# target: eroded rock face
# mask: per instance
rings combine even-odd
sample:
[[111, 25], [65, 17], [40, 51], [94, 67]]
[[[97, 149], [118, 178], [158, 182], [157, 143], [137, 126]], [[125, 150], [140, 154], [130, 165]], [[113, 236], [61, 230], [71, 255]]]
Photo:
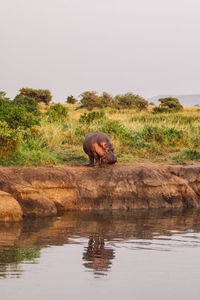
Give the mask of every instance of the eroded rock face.
[[18, 202], [8, 193], [1, 191], [0, 192], [0, 221], [18, 221], [22, 220], [22, 210]]
[[0, 168], [0, 190], [10, 193], [16, 199], [20, 205], [24, 215], [44, 216], [49, 215], [55, 215], [58, 210], [110, 209], [160, 208], [200, 207], [200, 164], [186, 165], [173, 165], [146, 163], [138, 163], [136, 164], [121, 164], [99, 168], [89, 168], [85, 166], [79, 165], [55, 167], [30, 167], [18, 168], [14, 167], [4, 168]]

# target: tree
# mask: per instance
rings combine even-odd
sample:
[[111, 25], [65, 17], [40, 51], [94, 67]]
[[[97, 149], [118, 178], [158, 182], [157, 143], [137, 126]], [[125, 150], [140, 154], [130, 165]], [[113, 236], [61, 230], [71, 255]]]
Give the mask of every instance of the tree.
[[178, 111], [183, 109], [183, 106], [182, 106], [177, 98], [169, 97], [165, 97], [167, 98], [161, 98], [157, 100], [161, 103], [160, 106], [160, 107], [164, 107], [174, 110]]
[[147, 109], [148, 105], [148, 101], [143, 98], [139, 96], [137, 96], [135, 102], [135, 108], [139, 109], [140, 111], [145, 110]]
[[89, 110], [91, 110], [96, 107], [102, 107], [101, 100], [100, 98], [95, 91], [87, 91], [83, 93], [79, 96], [81, 96], [81, 100], [80, 101], [82, 105], [82, 107], [86, 107]]
[[66, 103], [71, 104], [76, 104], [78, 101], [76, 98], [71, 95], [67, 97]]
[[2, 91], [0, 91], [0, 97], [1, 99], [5, 99], [6, 95], [6, 92]]
[[114, 99], [113, 98], [109, 93], [105, 92], [103, 92], [101, 96], [98, 98], [100, 98], [99, 101], [100, 102], [102, 107], [112, 107], [114, 103]]
[[51, 92], [49, 90], [37, 89], [26, 88], [22, 88], [21, 90], [20, 88], [20, 92], [16, 97], [16, 98], [20, 97], [24, 97], [26, 96], [34, 99], [39, 103], [41, 102], [47, 104], [45, 105], [49, 104], [52, 98]]
[[0, 98], [1, 100], [10, 101], [10, 98], [6, 97], [6, 92], [2, 91], [0, 91]]
[[146, 109], [148, 105], [148, 101], [141, 97], [142, 96], [136, 95], [134, 94], [129, 92], [129, 93], [118, 95], [115, 96], [116, 105], [119, 107], [128, 108], [138, 108], [140, 110], [144, 110]]
[[157, 100], [161, 103], [158, 107], [154, 107], [153, 112], [156, 113], [168, 113], [175, 112], [179, 111], [183, 109], [183, 106], [182, 106], [177, 98], [169, 97], [165, 97], [167, 98], [161, 98]]

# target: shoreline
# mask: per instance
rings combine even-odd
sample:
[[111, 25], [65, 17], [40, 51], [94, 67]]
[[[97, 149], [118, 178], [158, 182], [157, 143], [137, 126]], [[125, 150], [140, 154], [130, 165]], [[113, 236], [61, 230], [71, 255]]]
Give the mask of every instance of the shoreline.
[[0, 221], [19, 221], [25, 216], [55, 216], [59, 211], [72, 210], [119, 210], [161, 208], [196, 208], [200, 207], [200, 163], [188, 164], [146, 163], [128, 163], [126, 164], [118, 164], [101, 168], [90, 168], [81, 164], [58, 166], [32, 167], [0, 167]]

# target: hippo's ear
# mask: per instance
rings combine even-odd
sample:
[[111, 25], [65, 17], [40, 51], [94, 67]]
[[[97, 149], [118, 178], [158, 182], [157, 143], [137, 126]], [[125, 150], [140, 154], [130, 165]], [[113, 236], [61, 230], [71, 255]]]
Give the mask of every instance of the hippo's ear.
[[101, 144], [102, 148], [106, 150], [107, 147], [107, 143], [106, 142], [102, 142]]

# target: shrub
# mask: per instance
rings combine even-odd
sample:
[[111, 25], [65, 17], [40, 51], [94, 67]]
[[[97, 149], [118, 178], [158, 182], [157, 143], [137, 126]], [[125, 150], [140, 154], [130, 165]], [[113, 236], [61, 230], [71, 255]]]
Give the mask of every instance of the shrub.
[[91, 110], [96, 107], [100, 107], [101, 108], [102, 106], [101, 99], [97, 94], [96, 92], [92, 91], [87, 91], [83, 93], [79, 96], [81, 96], [81, 100], [80, 101], [82, 105], [82, 107], [86, 107], [89, 110]]
[[169, 97], [165, 97], [167, 98], [161, 98], [157, 100], [161, 102], [161, 103], [159, 107], [155, 107], [153, 110], [154, 113], [158, 113], [175, 112], [179, 111], [183, 109], [183, 106], [182, 106], [177, 98]]
[[128, 93], [124, 94], [115, 96], [115, 105], [119, 107], [128, 108], [138, 108], [140, 110], [144, 110], [146, 109], [148, 105], [148, 101], [138, 95], [136, 95], [132, 93]]
[[172, 158], [172, 160], [179, 162], [187, 161], [191, 160], [192, 161], [200, 161], [200, 152], [199, 152], [195, 150], [183, 150], [182, 152]]
[[148, 105], [148, 101], [143, 98], [139, 96], [138, 95], [135, 101], [135, 108], [136, 108], [141, 111], [144, 110], [146, 110]]
[[115, 101], [113, 97], [109, 94], [107, 92], [103, 92], [101, 96], [99, 98], [99, 102], [102, 108], [103, 107], [114, 107], [115, 105]]
[[152, 126], [146, 125], [143, 130], [142, 133], [143, 136], [145, 141], [149, 142], [154, 141], [161, 143], [163, 141], [164, 135], [163, 137], [163, 132], [160, 128]]
[[38, 103], [43, 102], [41, 103], [49, 104], [52, 98], [51, 92], [49, 90], [37, 89], [26, 88], [22, 88], [21, 90], [20, 88], [20, 93], [15, 97], [18, 98], [24, 97], [26, 96], [35, 99]]
[[0, 98], [0, 120], [4, 120], [5, 116], [10, 113], [11, 109], [11, 101], [10, 101], [6, 99]]
[[26, 129], [36, 125], [38, 125], [40, 124], [40, 120], [39, 118], [34, 116], [33, 114], [26, 112], [25, 108], [24, 108], [20, 106], [13, 106], [11, 109], [9, 114], [5, 116], [4, 120], [8, 123], [9, 127], [15, 129], [19, 127]]
[[29, 128], [35, 125], [39, 125], [40, 123], [40, 119], [36, 116], [29, 112], [27, 112], [26, 107], [15, 105], [14, 106], [14, 101], [4, 100], [5, 99], [0, 99], [0, 121], [4, 121], [7, 122], [8, 126], [11, 128], [15, 129], [19, 127], [26, 128], [24, 129]]
[[16, 97], [13, 102], [13, 103], [15, 106], [19, 106], [25, 108], [26, 111], [33, 114], [33, 115], [37, 116], [41, 115], [40, 114], [38, 103], [35, 99], [29, 97], [23, 96], [25, 97]]
[[179, 143], [184, 141], [183, 140], [184, 134], [182, 130], [178, 130], [174, 128], [161, 128], [156, 126], [152, 126], [146, 125], [143, 130], [142, 133], [142, 135], [145, 141], [150, 142], [154, 141], [159, 144], [172, 145], [175, 143]]
[[0, 99], [2, 99], [7, 100], [5, 99], [10, 100], [7, 96], [6, 98], [6, 92], [2, 91], [0, 91]]
[[12, 153], [16, 151], [19, 144], [21, 140], [21, 131], [20, 133], [19, 129], [13, 129], [9, 128], [8, 124], [4, 121], [0, 121], [0, 156], [6, 157], [7, 156], [12, 152]]
[[71, 95], [72, 96], [68, 96], [66, 102], [66, 103], [71, 104], [75, 104], [79, 101]]
[[47, 112], [48, 113], [46, 113], [50, 122], [62, 121], [66, 119], [68, 115], [68, 108], [59, 103], [52, 105]]
[[85, 113], [80, 116], [79, 121], [81, 123], [85, 123], [90, 124], [92, 121], [100, 119], [104, 117], [105, 117], [105, 115], [104, 111], [95, 111], [93, 112]]
[[154, 107], [153, 109], [153, 113], [170, 113], [174, 112], [174, 110], [167, 107], [162, 107], [158, 106], [160, 107]]
[[105, 119], [100, 125], [99, 130], [105, 133], [116, 136], [126, 138], [131, 138], [131, 133], [127, 131], [121, 122], [117, 120], [113, 120]]

